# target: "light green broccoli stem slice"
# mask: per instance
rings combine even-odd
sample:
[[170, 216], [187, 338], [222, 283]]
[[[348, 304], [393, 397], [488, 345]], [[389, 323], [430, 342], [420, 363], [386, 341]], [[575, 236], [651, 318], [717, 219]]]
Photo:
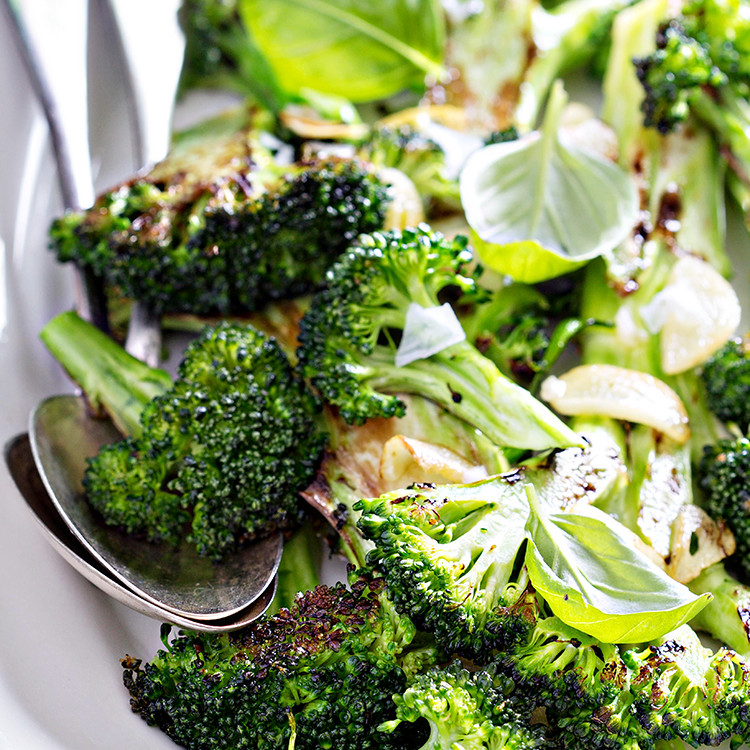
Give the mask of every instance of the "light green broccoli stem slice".
[[129, 354], [115, 341], [91, 324], [79, 317], [75, 312], [69, 311], [59, 315], [46, 324], [40, 334], [42, 341], [75, 382], [81, 387], [92, 407], [105, 410], [123, 435], [138, 437], [141, 433], [140, 417], [144, 407], [152, 400], [168, 391], [173, 385], [170, 375], [164, 370], [150, 367]]

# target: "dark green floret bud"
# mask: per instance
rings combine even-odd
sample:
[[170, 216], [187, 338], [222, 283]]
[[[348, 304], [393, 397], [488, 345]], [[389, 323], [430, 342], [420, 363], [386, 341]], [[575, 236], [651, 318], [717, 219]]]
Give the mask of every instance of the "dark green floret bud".
[[710, 410], [723, 422], [736, 425], [744, 432], [750, 425], [750, 352], [747, 341], [736, 337], [728, 342], [706, 362], [702, 370], [702, 378], [706, 391], [707, 402]]
[[736, 548], [735, 552], [731, 559], [746, 580], [750, 580], [750, 440], [746, 437], [742, 436], [718, 441], [716, 445], [706, 446], [698, 468], [698, 478], [700, 487], [704, 494], [706, 510], [712, 518], [724, 521], [735, 536]]

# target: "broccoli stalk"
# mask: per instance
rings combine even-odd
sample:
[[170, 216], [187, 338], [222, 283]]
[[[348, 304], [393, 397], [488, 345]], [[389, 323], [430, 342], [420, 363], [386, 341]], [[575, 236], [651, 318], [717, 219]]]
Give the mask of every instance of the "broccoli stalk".
[[635, 59], [635, 67], [645, 93], [643, 108], [645, 123], [663, 133], [673, 132], [694, 121], [699, 121], [711, 130], [730, 169], [730, 186], [747, 218], [750, 207], [750, 140], [747, 135], [750, 124], [750, 67], [747, 62], [750, 51], [750, 26], [747, 0], [687, 0], [674, 15], [664, 14], [655, 36], [656, 49]]
[[[409, 317], [415, 306], [428, 311], [439, 307], [443, 296], [458, 288], [464, 295], [478, 293], [475, 281], [461, 272], [471, 257], [464, 237], [449, 241], [425, 228], [362, 236], [328, 272], [326, 288], [315, 296], [300, 325], [299, 362], [302, 370], [328, 403], [336, 406], [347, 423], [361, 424], [373, 417], [402, 416], [406, 406], [397, 394], [412, 393], [428, 397], [478, 430], [498, 446], [534, 450], [582, 445], [582, 439], [528, 392], [502, 375], [495, 365], [466, 340], [397, 366], [398, 344], [407, 338]], [[421, 348], [420, 332], [412, 333], [409, 344]]]
[[[90, 460], [83, 481], [86, 497], [107, 523], [155, 541], [178, 543], [189, 524], [188, 540], [196, 545], [200, 553], [217, 558], [253, 538], [297, 524], [300, 514], [299, 493], [312, 479], [325, 441], [317, 422], [318, 402], [296, 376], [277, 342], [249, 327], [222, 323], [207, 328], [187, 347], [174, 382], [161, 370], [150, 370], [74, 313], [64, 313], [47, 324], [40, 335], [56, 357], [98, 405], [102, 405], [124, 429], [125, 440], [106, 446]], [[143, 395], [143, 383], [152, 388], [156, 382], [156, 393], [148, 402]]]
[[361, 233], [381, 228], [385, 219], [386, 190], [369, 167], [359, 160], [323, 159], [288, 164], [283, 152], [286, 147], [270, 135], [272, 120], [255, 110], [240, 108], [198, 125], [176, 137], [169, 155], [149, 172], [114, 187], [99, 197], [89, 210], [69, 213], [53, 222], [50, 232], [52, 248], [61, 262], [74, 261], [103, 277], [111, 290], [142, 303], [158, 313], [235, 314], [261, 309], [270, 301], [298, 297], [319, 287], [330, 264]]
[[181, 633], [147, 665], [131, 657], [123, 660], [125, 683], [130, 693], [132, 709], [187, 749], [200, 750], [227, 748], [258, 750], [337, 748], [341, 750], [399, 750], [420, 745], [427, 736], [418, 726], [382, 732], [379, 725], [395, 718], [394, 694], [402, 694], [415, 670], [425, 670], [440, 657], [436, 649], [417, 632], [408, 618], [397, 615], [383, 593], [383, 580], [360, 573], [351, 583], [351, 589], [340, 583], [333, 587], [320, 586], [299, 596], [289, 608], [236, 632], [225, 634]]

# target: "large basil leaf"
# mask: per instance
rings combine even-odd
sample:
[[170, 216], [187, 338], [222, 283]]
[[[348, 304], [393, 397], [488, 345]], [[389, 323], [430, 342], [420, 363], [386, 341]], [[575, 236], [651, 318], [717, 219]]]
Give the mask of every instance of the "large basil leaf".
[[273, 68], [282, 88], [291, 93], [311, 89], [361, 102], [384, 98], [411, 86], [423, 83], [426, 74], [441, 75], [445, 20], [438, 0], [266, 0], [240, 0], [240, 12], [244, 23]]
[[525, 561], [532, 584], [549, 605], [555, 615], [568, 624], [606, 643], [638, 643], [655, 639], [692, 619], [710, 600], [710, 595], [696, 596], [686, 587], [672, 579], [633, 546], [632, 535], [610, 516], [589, 505], [574, 512], [555, 512], [537, 498], [532, 488], [527, 487], [531, 510], [526, 530], [529, 538]]
[[474, 152], [466, 162], [460, 178], [461, 201], [471, 230], [472, 243], [484, 264], [519, 281], [534, 283], [572, 271], [597, 256], [610, 252], [629, 235], [636, 223], [638, 196], [633, 182], [621, 167], [592, 152], [564, 145], [558, 135], [559, 119], [567, 98], [561, 86], [556, 86], [550, 99], [543, 128], [515, 140], [491, 145]]

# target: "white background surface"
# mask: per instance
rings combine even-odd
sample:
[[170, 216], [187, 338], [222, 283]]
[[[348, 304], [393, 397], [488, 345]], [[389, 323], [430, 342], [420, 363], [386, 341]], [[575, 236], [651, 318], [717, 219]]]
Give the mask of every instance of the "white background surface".
[[[3, 463], [0, 469], [0, 750], [172, 749], [176, 745], [131, 713], [118, 659], [127, 654], [149, 659], [159, 646], [159, 624], [111, 600], [78, 575], [49, 547], [26, 509]], [[29, 412], [42, 397], [72, 389], [37, 338], [38, 331], [49, 318], [73, 304], [71, 268], [59, 266], [46, 248], [48, 222], [62, 210], [44, 118], [34, 99], [7, 28], [0, 22], [0, 305], [0, 437], [3, 445], [13, 436], [25, 431]], [[90, 97], [90, 125], [96, 189], [100, 190], [131, 173], [136, 166], [129, 122], [122, 100], [122, 79], [111, 57], [111, 40], [101, 35], [99, 19], [94, 14], [92, 25]], [[744, 261], [738, 285], [746, 289], [748, 264]], [[742, 253], [747, 259], [748, 241], [742, 238]]]

